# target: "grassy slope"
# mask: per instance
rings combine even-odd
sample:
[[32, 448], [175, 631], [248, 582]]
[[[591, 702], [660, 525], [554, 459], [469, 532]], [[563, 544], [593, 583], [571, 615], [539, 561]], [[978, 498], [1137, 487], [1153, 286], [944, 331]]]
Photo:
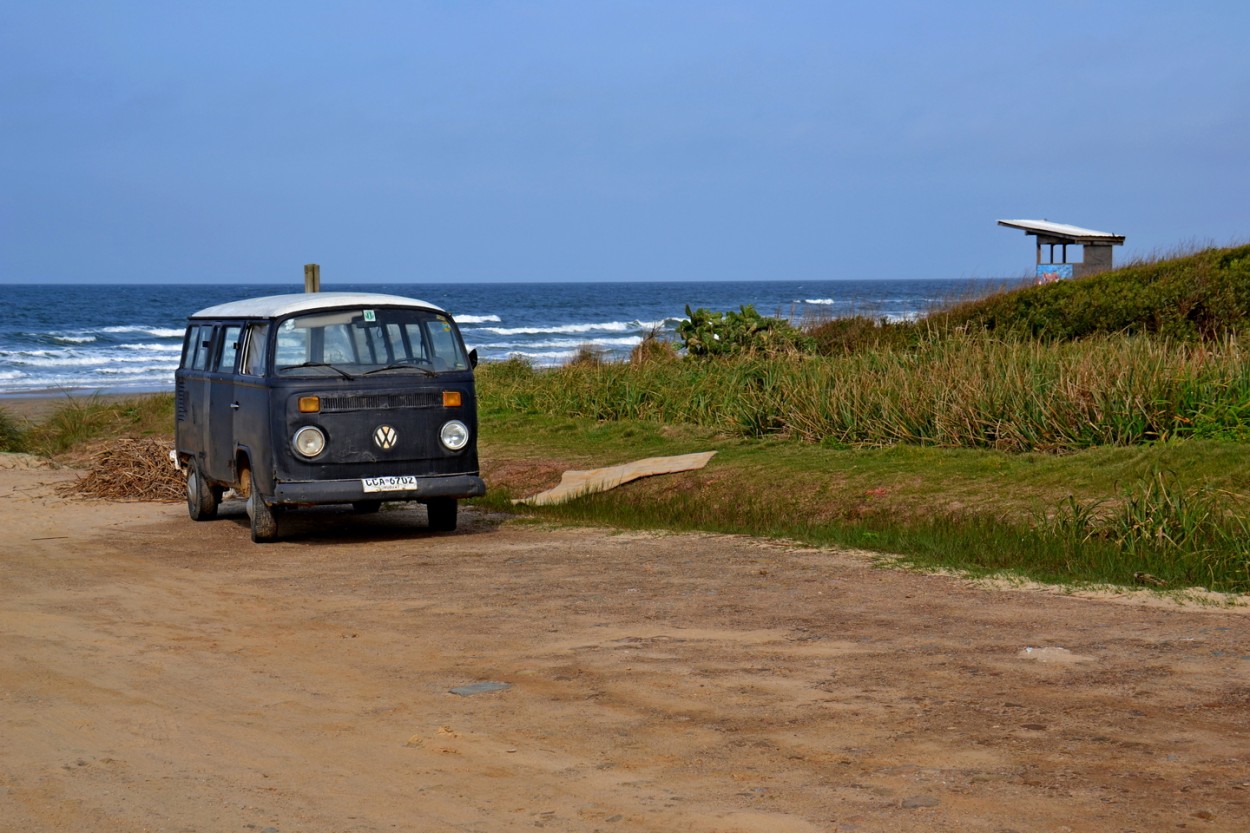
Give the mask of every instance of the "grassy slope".
[[1184, 257], [1134, 265], [1082, 279], [1025, 288], [960, 305], [934, 318], [935, 322], [957, 326], [975, 325], [991, 330], [1038, 338], [1066, 340], [1121, 333], [1161, 335], [1182, 340], [1223, 338], [1228, 334], [1245, 332], [1250, 324], [1250, 245], [1223, 249], [1210, 249]]

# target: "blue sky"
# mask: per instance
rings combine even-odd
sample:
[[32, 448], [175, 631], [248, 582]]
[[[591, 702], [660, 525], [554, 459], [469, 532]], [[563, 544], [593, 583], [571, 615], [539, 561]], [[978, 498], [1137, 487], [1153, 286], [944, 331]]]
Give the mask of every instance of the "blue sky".
[[0, 7], [0, 282], [269, 282], [301, 279], [304, 262], [319, 262], [325, 280], [406, 282], [834, 279], [1015, 276], [1032, 268], [1033, 239], [994, 224], [1000, 218], [1046, 218], [1128, 236], [1118, 259], [1198, 244], [1250, 242], [1250, 2], [1057, 2], [472, 2], [76, 2], [9, 0]]

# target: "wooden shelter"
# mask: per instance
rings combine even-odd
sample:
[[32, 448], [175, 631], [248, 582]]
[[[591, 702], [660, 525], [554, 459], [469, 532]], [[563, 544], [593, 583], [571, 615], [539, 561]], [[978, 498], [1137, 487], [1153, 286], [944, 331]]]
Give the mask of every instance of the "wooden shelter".
[[[1022, 230], [1028, 235], [1035, 236], [1037, 241], [1036, 273], [1039, 281], [1043, 281], [1084, 276], [1111, 269], [1113, 265], [1112, 247], [1124, 244], [1125, 236], [1042, 220], [998, 220], [998, 225]], [[1078, 245], [1082, 247], [1082, 260], [1070, 262], [1068, 256], [1068, 245]], [[1049, 247], [1048, 259], [1043, 261], [1043, 247]], [[1056, 246], [1060, 251], [1060, 260], [1055, 260]]]

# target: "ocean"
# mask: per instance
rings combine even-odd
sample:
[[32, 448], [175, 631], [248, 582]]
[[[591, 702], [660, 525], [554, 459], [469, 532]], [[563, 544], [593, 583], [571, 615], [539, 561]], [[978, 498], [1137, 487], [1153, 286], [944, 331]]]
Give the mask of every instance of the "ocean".
[[[723, 311], [751, 303], [760, 313], [801, 321], [856, 314], [892, 320], [915, 318], [945, 303], [994, 291], [1013, 282], [1006, 280], [932, 280], [833, 281], [423, 284], [375, 284], [323, 285], [323, 291], [379, 291], [421, 299], [447, 309], [457, 319], [467, 344], [486, 362], [521, 356], [537, 366], [561, 365], [587, 345], [611, 358], [624, 358], [650, 331], [671, 336], [686, 307]], [[175, 285], [0, 285], [0, 397], [61, 392], [147, 392], [171, 390], [187, 316], [200, 309], [230, 300], [302, 291], [302, 285]]]

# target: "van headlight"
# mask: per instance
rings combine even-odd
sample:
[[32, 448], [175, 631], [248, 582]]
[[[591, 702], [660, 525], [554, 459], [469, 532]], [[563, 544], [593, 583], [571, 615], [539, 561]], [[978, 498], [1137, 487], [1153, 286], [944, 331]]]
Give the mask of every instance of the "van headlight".
[[325, 435], [319, 428], [312, 426], [306, 426], [297, 430], [293, 437], [292, 444], [295, 451], [302, 456], [308, 458], [316, 457], [324, 450], [326, 443]]
[[445, 447], [452, 451], [458, 451], [464, 448], [468, 443], [470, 434], [469, 430], [465, 424], [458, 420], [451, 420], [443, 425], [440, 431], [440, 440]]

